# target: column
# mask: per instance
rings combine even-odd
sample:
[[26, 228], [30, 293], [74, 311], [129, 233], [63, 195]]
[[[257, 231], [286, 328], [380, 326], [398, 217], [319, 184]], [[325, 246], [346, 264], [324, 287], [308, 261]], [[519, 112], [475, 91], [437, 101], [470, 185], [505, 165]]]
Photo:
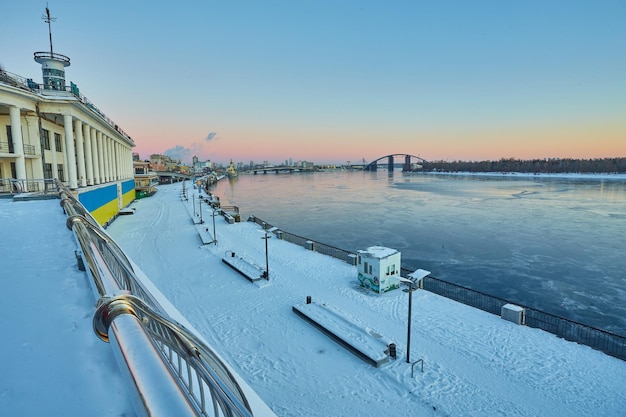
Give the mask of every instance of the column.
[[119, 179], [118, 177], [117, 170], [117, 158], [116, 147], [116, 143], [115, 139], [111, 138], [111, 164], [112, 180], [115, 181]]
[[132, 172], [132, 153], [128, 147], [128, 146], [124, 145], [123, 152], [124, 150], [125, 170], [125, 177], [123, 178], [131, 178], [133, 177]]
[[109, 138], [109, 176], [111, 179], [111, 181], [115, 181], [117, 179], [115, 176], [115, 141], [113, 138]]
[[102, 133], [99, 131], [96, 132], [97, 138], [97, 149], [98, 155], [99, 175], [99, 179], [100, 177], [99, 183], [105, 183], [106, 181], [104, 175], [104, 159], [102, 137]]
[[[58, 163], [56, 147], [56, 143], [55, 132], [51, 131], [49, 133], [50, 137], [49, 139], [51, 144], [51, 148], [50, 152], [51, 154], [52, 176], [53, 178], [58, 180], [59, 178], [57, 168]], [[44, 150], [41, 151], [44, 152]]]
[[[61, 138], [60, 142], [62, 163], [60, 165], [62, 166], [63, 174], [59, 177], [61, 177], [65, 180], [63, 181], [69, 185], [69, 173], [68, 166], [69, 168], [68, 156], [66, 150], [67, 148], [66, 143], [66, 139]], [[65, 138], [68, 135], [64, 135]]]
[[134, 178], [134, 165], [132, 151], [132, 147], [128, 145], [127, 149], [127, 153], [128, 173], [128, 178]]
[[111, 138], [107, 136], [107, 154], [108, 168], [109, 176], [108, 174], [109, 181], [113, 181], [115, 180], [114, 171], [114, 163], [113, 145], [112, 138]]
[[20, 114], [20, 109], [15, 106], [10, 106], [9, 110], [11, 127], [11, 134], [14, 147], [16, 170], [17, 179], [26, 179], [26, 170], [25, 163], [23, 142], [21, 125]]
[[108, 138], [107, 136], [103, 134], [103, 149], [104, 171], [104, 176], [105, 182], [109, 182], [110, 181], [109, 172], [110, 174], [109, 167], [110, 169], [109, 159]]
[[93, 160], [94, 178], [94, 185], [100, 184], [100, 171], [98, 146], [97, 137], [97, 133], [95, 128], [91, 127], [90, 132], [92, 151]]
[[44, 179], [43, 166], [43, 154], [44, 150], [41, 147], [41, 141], [37, 139], [40, 137], [39, 132], [38, 118], [34, 115], [26, 115], [27, 136], [35, 148], [35, 154], [37, 158], [32, 160], [31, 165], [32, 171], [32, 175], [34, 179]]
[[84, 146], [83, 133], [82, 122], [76, 118], [74, 121], [74, 130], [76, 137], [76, 153], [78, 172], [78, 184], [81, 188], [86, 186], [86, 180], [85, 157]]
[[66, 146], [65, 147], [66, 160], [68, 165], [66, 171], [68, 176], [69, 184], [70, 189], [77, 189], [78, 185], [76, 167], [76, 162], [73, 131], [72, 115], [64, 115], [65, 141]]
[[83, 129], [83, 133], [85, 149], [86, 176], [86, 185], [93, 185], [93, 159], [91, 141], [90, 130], [90, 126], [85, 123], [82, 125]]
[[118, 175], [117, 156], [117, 146], [116, 142], [113, 138], [111, 141], [111, 151], [112, 159], [111, 157], [112, 169], [112, 180], [114, 181], [119, 179]]
[[118, 142], [114, 142], [114, 146], [115, 152], [114, 151], [115, 159], [114, 157], [115, 165], [116, 180], [120, 180], [121, 178], [121, 160], [120, 156], [121, 156], [119, 143]]

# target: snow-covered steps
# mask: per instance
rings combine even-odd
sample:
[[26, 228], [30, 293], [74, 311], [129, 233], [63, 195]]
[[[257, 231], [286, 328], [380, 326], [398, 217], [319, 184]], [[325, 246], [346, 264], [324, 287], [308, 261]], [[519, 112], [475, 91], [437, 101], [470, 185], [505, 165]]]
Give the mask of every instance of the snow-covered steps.
[[294, 306], [291, 308], [296, 314], [317, 328], [350, 351], [363, 360], [377, 367], [389, 361], [389, 345], [393, 342], [372, 329], [364, 327], [353, 321], [340, 312], [325, 304], [321, 304], [310, 302]]
[[264, 271], [261, 267], [246, 259], [240, 256], [236, 255], [236, 253], [232, 251], [227, 251], [225, 255], [222, 259], [222, 261], [238, 272], [251, 282], [255, 282], [264, 278]]

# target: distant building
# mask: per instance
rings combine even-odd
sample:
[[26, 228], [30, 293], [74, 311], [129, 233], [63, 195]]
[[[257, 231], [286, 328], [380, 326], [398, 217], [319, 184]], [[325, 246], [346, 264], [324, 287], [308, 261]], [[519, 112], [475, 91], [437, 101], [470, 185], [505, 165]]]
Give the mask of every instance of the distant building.
[[298, 161], [293, 165], [295, 166], [304, 169], [311, 170], [314, 168], [314, 164], [313, 162], [303, 161]]
[[361, 250], [357, 251], [357, 260], [358, 280], [362, 286], [380, 294], [399, 287], [400, 283], [401, 253], [397, 250], [379, 246], [373, 246], [365, 250]]
[[170, 157], [166, 155], [158, 154], [151, 154], [149, 160], [151, 169], [158, 172], [164, 171], [167, 172], [179, 172], [181, 163], [180, 160], [174, 160]]
[[201, 175], [209, 173], [213, 168], [213, 163], [209, 160], [204, 161], [200, 161], [198, 157], [193, 155], [192, 162], [191, 172], [196, 175]]
[[158, 179], [156, 172], [150, 170], [150, 162], [136, 161], [134, 163], [134, 175], [136, 198], [141, 198], [153, 195], [157, 191]]

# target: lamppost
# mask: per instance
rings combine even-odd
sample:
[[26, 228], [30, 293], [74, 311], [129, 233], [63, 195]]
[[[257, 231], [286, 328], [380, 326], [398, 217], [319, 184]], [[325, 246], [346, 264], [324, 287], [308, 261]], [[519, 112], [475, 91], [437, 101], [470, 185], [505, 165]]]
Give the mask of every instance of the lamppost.
[[411, 327], [412, 305], [412, 293], [416, 288], [413, 287], [413, 281], [402, 277], [400, 279], [401, 282], [408, 283], [409, 287], [410, 288], [402, 290], [405, 292], [408, 292], [409, 296], [408, 300], [408, 312], [407, 335], [407, 351], [406, 362], [410, 364], [410, 353], [411, 331]]
[[212, 209], [213, 231], [213, 238], [214, 238], [212, 243], [217, 244], [216, 232], [215, 225], [215, 213], [216, 211], [214, 207]]
[[262, 224], [264, 231], [264, 237], [260, 238], [265, 240], [265, 246], [266, 270], [263, 274], [263, 278], [264, 278], [269, 281], [269, 274], [268, 253], [268, 240], [272, 237], [268, 235], [268, 233], [265, 222], [262, 223]]
[[407, 334], [407, 357], [406, 362], [410, 364], [410, 352], [411, 330], [412, 301], [412, 292], [418, 289], [413, 285], [418, 282], [419, 282], [432, 273], [426, 270], [418, 269], [413, 272], [407, 275], [409, 279], [401, 277], [399, 278], [401, 282], [409, 284], [409, 288], [402, 291], [409, 293], [408, 315]]
[[200, 224], [203, 224], [204, 223], [203, 220], [201, 204], [202, 203], [202, 199], [203, 198], [199, 197], [199, 204], [200, 220]]

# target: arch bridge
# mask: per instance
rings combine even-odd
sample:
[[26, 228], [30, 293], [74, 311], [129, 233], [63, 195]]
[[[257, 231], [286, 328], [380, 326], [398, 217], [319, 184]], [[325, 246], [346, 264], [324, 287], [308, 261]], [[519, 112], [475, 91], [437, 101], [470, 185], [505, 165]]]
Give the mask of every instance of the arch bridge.
[[[397, 165], [402, 167], [402, 171], [414, 171], [422, 169], [423, 165], [429, 162], [420, 157], [408, 154], [391, 154], [389, 155], [383, 156], [371, 162], [363, 168], [366, 171], [377, 171], [379, 165], [387, 165], [387, 170], [391, 172], [394, 168]], [[401, 163], [395, 164], [395, 157], [400, 157], [404, 161]], [[379, 162], [383, 161], [383, 163]]]

